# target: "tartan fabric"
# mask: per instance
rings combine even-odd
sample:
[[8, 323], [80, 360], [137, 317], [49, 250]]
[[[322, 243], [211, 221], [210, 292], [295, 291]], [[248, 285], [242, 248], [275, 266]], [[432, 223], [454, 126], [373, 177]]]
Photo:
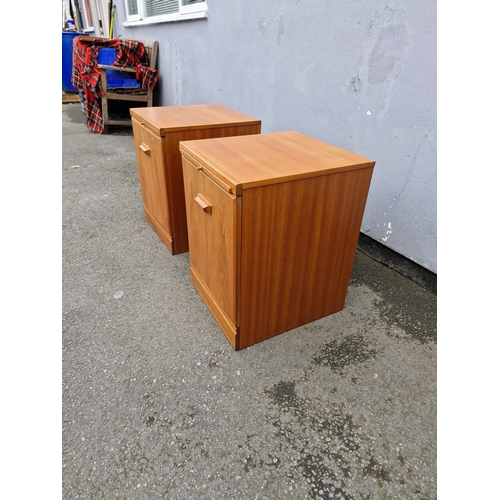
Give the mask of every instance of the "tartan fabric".
[[136, 80], [141, 83], [142, 90], [153, 89], [157, 82], [159, 76], [158, 71], [148, 67], [149, 63], [143, 43], [131, 40], [94, 38], [91, 42], [81, 40], [77, 35], [73, 41], [73, 51], [72, 82], [75, 87], [84, 93], [86, 110], [86, 125], [91, 132], [102, 134], [104, 130], [101, 108], [101, 98], [103, 94], [100, 79], [100, 72], [97, 61], [98, 52], [102, 48], [117, 48], [117, 55], [113, 65], [119, 67], [136, 67]]
[[152, 71], [149, 67], [142, 65], [136, 65], [136, 80], [141, 83], [142, 90], [147, 90], [148, 86], [153, 89], [158, 79], [158, 73], [156, 70]]

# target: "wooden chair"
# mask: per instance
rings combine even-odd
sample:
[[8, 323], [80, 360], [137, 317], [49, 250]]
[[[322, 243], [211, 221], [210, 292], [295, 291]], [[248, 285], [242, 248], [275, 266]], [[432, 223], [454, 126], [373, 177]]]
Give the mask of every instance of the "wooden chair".
[[[101, 85], [104, 93], [101, 98], [102, 114], [104, 125], [104, 133], [108, 133], [109, 129], [109, 125], [124, 125], [131, 126], [131, 121], [130, 116], [124, 117], [120, 119], [109, 119], [108, 100], [116, 101], [139, 102], [146, 103], [147, 108], [153, 106], [153, 89], [149, 88], [145, 91], [141, 89], [119, 89], [107, 88], [106, 70], [121, 71], [128, 73], [135, 73], [135, 68], [118, 68], [115, 66], [104, 65], [98, 64], [100, 70], [101, 78]], [[156, 69], [159, 41], [137, 40], [143, 43], [149, 60], [149, 67]]]

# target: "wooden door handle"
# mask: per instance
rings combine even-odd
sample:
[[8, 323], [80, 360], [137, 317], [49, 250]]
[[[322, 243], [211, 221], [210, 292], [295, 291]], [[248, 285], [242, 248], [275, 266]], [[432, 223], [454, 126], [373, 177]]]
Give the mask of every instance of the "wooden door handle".
[[202, 195], [198, 194], [194, 199], [195, 202], [201, 207], [204, 212], [210, 215], [212, 214], [212, 206], [204, 199]]
[[147, 155], [150, 155], [151, 152], [149, 148], [143, 143], [138, 147]]

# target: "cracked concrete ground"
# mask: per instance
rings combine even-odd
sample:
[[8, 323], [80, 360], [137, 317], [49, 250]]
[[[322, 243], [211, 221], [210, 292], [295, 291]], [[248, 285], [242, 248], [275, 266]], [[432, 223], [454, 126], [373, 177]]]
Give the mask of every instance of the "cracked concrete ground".
[[171, 255], [144, 218], [132, 133], [130, 129], [117, 129], [107, 136], [88, 133], [79, 104], [62, 104], [62, 294], [62, 385], [62, 498], [67, 499], [371, 499], [433, 499], [437, 498], [436, 405], [436, 295], [357, 251], [344, 310], [235, 353], [189, 280], [189, 254]]

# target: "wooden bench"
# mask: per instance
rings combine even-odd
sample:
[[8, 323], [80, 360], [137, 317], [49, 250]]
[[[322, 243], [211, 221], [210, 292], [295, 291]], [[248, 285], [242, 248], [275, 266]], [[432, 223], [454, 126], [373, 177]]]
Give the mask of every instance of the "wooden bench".
[[[108, 104], [109, 100], [117, 101], [138, 102], [146, 103], [146, 107], [152, 107], [153, 103], [153, 89], [148, 87], [145, 91], [141, 89], [119, 89], [107, 88], [106, 70], [118, 71], [135, 74], [135, 68], [120, 67], [98, 64], [100, 70], [101, 78], [101, 85], [104, 93], [101, 99], [102, 114], [104, 125], [104, 133], [108, 133], [109, 129], [109, 125], [124, 125], [131, 126], [131, 120], [129, 116], [118, 119], [110, 119], [109, 115]], [[148, 57], [149, 65], [150, 69], [156, 69], [159, 43], [156, 41], [151, 41], [139, 39], [133, 39], [143, 43]]]

